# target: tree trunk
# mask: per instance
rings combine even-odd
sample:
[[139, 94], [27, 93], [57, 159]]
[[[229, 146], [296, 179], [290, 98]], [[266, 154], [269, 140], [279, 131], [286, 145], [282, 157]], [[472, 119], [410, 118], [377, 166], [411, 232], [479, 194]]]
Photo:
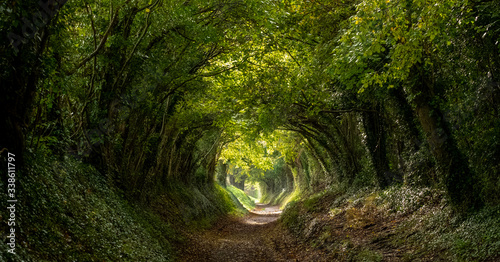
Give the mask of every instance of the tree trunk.
[[293, 173], [290, 166], [287, 165], [285, 170], [286, 182], [286, 191], [288, 192], [292, 192], [294, 189], [294, 180]]
[[410, 90], [411, 94], [416, 97], [413, 101], [415, 105], [415, 112], [425, 134], [430, 147], [431, 152], [434, 157], [443, 176], [443, 181], [451, 201], [454, 207], [461, 211], [465, 211], [477, 208], [482, 205], [481, 201], [477, 193], [477, 184], [469, 167], [466, 157], [460, 152], [440, 109], [438, 104], [432, 101], [433, 94], [432, 85], [427, 77], [421, 71], [423, 65], [416, 65], [412, 71], [417, 73], [418, 77]]
[[375, 105], [376, 112], [369, 111], [363, 113], [363, 123], [367, 138], [366, 137], [366, 142], [369, 152], [372, 161], [375, 168], [377, 180], [380, 187], [383, 189], [389, 186], [393, 181], [390, 177], [386, 175], [389, 170], [386, 148], [386, 138], [385, 131], [383, 126], [382, 119], [379, 114], [381, 109], [382, 109], [380, 105]]
[[221, 186], [225, 187], [227, 186], [226, 182], [227, 174], [227, 165], [225, 162], [224, 164], [222, 160], [219, 160], [217, 173], [217, 177], [216, 177], [218, 182]]
[[389, 91], [391, 95], [392, 95], [397, 106], [398, 112], [401, 115], [404, 122], [408, 129], [410, 138], [409, 142], [415, 151], [419, 150], [421, 144], [419, 141], [420, 135], [419, 130], [415, 122], [416, 117], [414, 112], [405, 95], [401, 88], [395, 88]]

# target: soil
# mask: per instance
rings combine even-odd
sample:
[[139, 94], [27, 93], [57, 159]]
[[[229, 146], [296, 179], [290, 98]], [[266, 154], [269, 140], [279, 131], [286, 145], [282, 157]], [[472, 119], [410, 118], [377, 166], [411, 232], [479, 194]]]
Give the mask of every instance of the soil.
[[181, 255], [179, 261], [215, 261], [219, 262], [224, 261], [287, 261], [279, 251], [274, 247], [273, 235], [278, 224], [277, 220], [281, 212], [278, 206], [259, 205], [243, 218], [227, 217], [218, 221], [214, 227], [199, 234], [187, 236], [189, 239], [180, 251]]

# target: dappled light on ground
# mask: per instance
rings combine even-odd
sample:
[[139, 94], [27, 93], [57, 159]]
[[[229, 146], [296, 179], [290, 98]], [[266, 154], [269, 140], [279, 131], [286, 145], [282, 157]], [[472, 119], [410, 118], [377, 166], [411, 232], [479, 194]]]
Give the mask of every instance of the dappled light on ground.
[[259, 204], [257, 204], [256, 208], [250, 211], [248, 216], [245, 217], [242, 221], [242, 223], [252, 225], [261, 225], [269, 223], [276, 221], [279, 217], [282, 211], [279, 208], [279, 206], [271, 206]]

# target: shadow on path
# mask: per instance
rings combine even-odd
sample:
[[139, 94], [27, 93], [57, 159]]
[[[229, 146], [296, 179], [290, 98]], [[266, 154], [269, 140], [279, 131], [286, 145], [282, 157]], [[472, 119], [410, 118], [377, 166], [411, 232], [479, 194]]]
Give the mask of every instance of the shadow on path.
[[191, 235], [188, 242], [181, 251], [180, 261], [215, 261], [219, 262], [226, 261], [286, 261], [275, 249], [273, 239], [274, 230], [277, 225], [277, 220], [281, 213], [278, 206], [273, 206], [258, 204], [254, 210], [244, 217], [240, 218], [226, 218], [220, 221], [211, 229], [196, 235]]

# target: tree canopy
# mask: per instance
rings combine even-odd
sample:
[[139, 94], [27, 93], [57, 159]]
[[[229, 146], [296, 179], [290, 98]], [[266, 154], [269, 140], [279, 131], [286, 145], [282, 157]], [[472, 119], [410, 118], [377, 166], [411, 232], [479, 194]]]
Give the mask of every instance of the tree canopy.
[[[499, 72], [499, 6], [496, 1], [358, 0], [309, 0], [287, 1], [271, 0], [151, 1], [107, 0], [81, 0], [49, 5], [53, 17], [35, 3], [5, 2], [0, 5], [2, 83], [2, 130], [0, 147], [10, 152], [65, 155], [69, 154], [109, 174], [113, 182], [132, 198], [146, 201], [167, 190], [173, 181], [199, 185], [214, 183], [217, 167], [226, 163], [254, 181], [291, 180], [306, 192], [334, 185], [386, 187], [395, 183], [420, 183], [445, 188], [454, 206], [461, 211], [499, 201]], [[27, 26], [37, 29], [33, 35], [26, 31]]]

